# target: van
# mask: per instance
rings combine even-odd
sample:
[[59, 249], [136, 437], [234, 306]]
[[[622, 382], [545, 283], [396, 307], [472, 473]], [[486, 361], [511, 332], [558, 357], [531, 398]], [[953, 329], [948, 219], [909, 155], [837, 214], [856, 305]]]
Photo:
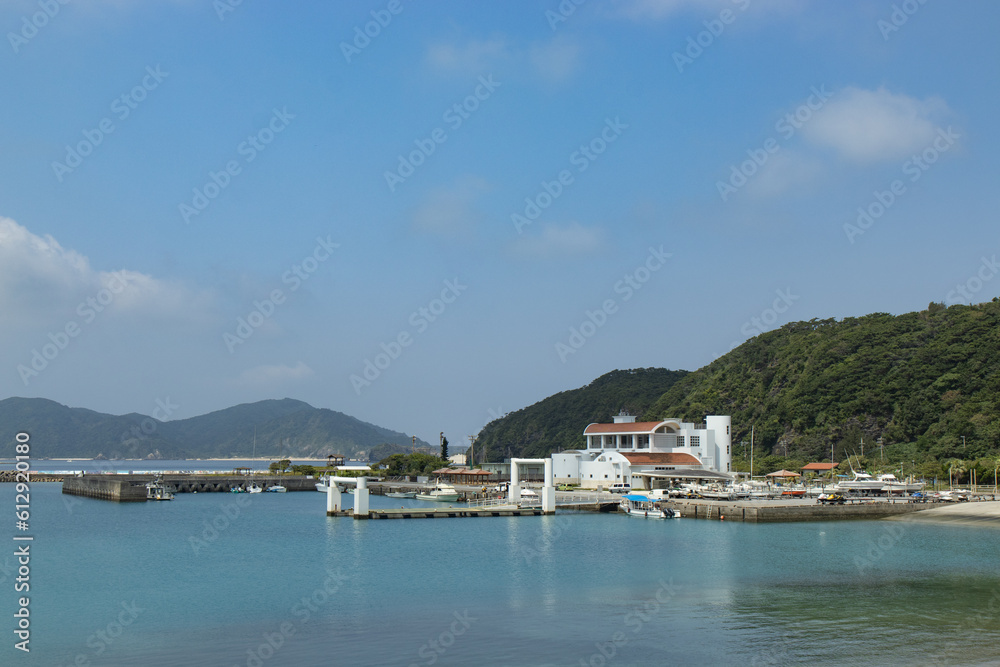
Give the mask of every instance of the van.
[[629, 493], [631, 489], [630, 484], [626, 483], [613, 483], [608, 489], [609, 492], [614, 493], [618, 493], [625, 494]]

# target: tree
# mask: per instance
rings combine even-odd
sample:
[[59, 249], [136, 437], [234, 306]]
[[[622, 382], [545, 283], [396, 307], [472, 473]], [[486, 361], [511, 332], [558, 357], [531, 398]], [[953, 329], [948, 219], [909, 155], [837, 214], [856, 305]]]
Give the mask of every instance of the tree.
[[269, 465], [269, 470], [272, 474], [284, 472], [286, 470], [290, 467], [291, 463], [290, 459], [282, 459], [276, 462], [271, 462]]
[[441, 451], [440, 458], [447, 461], [448, 459], [448, 441], [446, 437], [445, 437], [442, 432], [441, 437]]

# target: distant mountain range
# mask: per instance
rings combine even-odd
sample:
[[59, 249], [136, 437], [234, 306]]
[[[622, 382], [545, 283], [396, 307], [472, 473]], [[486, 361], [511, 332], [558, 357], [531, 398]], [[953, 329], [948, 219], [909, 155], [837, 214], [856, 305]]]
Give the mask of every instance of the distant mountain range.
[[[164, 422], [142, 414], [108, 415], [81, 408], [71, 408], [47, 399], [14, 397], [0, 401], [0, 456], [7, 458], [14, 456], [15, 435], [19, 430], [31, 433], [32, 455], [41, 458], [87, 458], [102, 457], [110, 459], [252, 457], [256, 432], [256, 456], [261, 459], [316, 457], [339, 454], [349, 458], [367, 458], [372, 451], [411, 451], [413, 443], [411, 436], [370, 424], [336, 411], [315, 408], [304, 402], [287, 398], [240, 405], [192, 418]], [[429, 444], [417, 438], [417, 447], [430, 448]]]
[[484, 453], [491, 461], [520, 456], [542, 456], [583, 445], [582, 431], [590, 422], [607, 422], [623, 407], [649, 422], [671, 417], [698, 423], [711, 414], [732, 415], [734, 454], [741, 454], [754, 426], [756, 452], [812, 460], [829, 460], [832, 445], [837, 461], [860, 451], [864, 440], [866, 454], [878, 451], [880, 441], [894, 460], [920, 461], [1000, 456], [1000, 299], [972, 306], [931, 303], [927, 310], [899, 315], [877, 313], [859, 317], [794, 322], [755, 337], [694, 373], [653, 368], [608, 373], [582, 388], [559, 393], [490, 423], [475, 442], [477, 462]]

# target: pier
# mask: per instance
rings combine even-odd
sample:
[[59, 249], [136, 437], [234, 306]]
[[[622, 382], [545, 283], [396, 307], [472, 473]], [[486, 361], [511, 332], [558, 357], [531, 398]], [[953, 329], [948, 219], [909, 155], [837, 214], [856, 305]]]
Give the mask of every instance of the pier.
[[[315, 491], [315, 479], [301, 476], [255, 475], [249, 477], [241, 475], [225, 474], [220, 475], [180, 473], [163, 473], [161, 479], [164, 484], [174, 489], [176, 493], [210, 493], [217, 492], [230, 493], [233, 489], [255, 484], [265, 489], [278, 485], [284, 486], [288, 492], [299, 491]], [[153, 481], [158, 476], [151, 474], [123, 475], [112, 474], [95, 474], [63, 477], [62, 493], [119, 502], [145, 502], [147, 494], [146, 484]]]
[[695, 500], [665, 500], [660, 505], [680, 511], [682, 518], [689, 518], [757, 523], [776, 522], [824, 521], [858, 519], [862, 520], [881, 519], [927, 510], [927, 504], [903, 501], [880, 500], [840, 505], [824, 505], [810, 499], [755, 501], [719, 501], [699, 499]]

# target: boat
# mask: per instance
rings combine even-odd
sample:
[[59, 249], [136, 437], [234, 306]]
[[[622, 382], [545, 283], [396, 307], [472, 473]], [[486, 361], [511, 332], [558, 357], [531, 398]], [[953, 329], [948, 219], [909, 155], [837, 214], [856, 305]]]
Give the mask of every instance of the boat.
[[316, 490], [325, 494], [328, 490], [329, 479], [327, 476], [323, 476], [315, 485]]
[[854, 477], [852, 480], [841, 481], [834, 490], [842, 492], [869, 493], [882, 492], [885, 482], [875, 478], [866, 472], [862, 471], [860, 472], [852, 470]]
[[415, 493], [416, 499], [431, 501], [450, 502], [457, 501], [459, 497], [459, 493], [452, 485], [440, 482], [438, 482], [433, 488], [426, 492]]
[[635, 494], [628, 494], [623, 496], [620, 505], [620, 509], [630, 516], [659, 519], [680, 518], [680, 512], [671, 508], [662, 508], [657, 506], [656, 502], [646, 496]]
[[274, 485], [266, 489], [266, 491], [274, 493], [283, 493], [287, 492], [287, 488], [282, 485]]
[[246, 492], [251, 494], [263, 492], [263, 488], [259, 486], [254, 482], [250, 487], [246, 489]]
[[897, 479], [893, 473], [887, 473], [878, 476], [877, 479], [883, 483], [883, 491], [890, 493], [912, 493], [920, 491], [924, 488], [925, 484], [922, 482], [916, 482], [911, 478], [907, 481]]
[[415, 491], [396, 491], [394, 492], [389, 492], [385, 494], [386, 497], [397, 498], [410, 499], [414, 499], [417, 494]]
[[146, 484], [147, 492], [147, 500], [166, 501], [174, 499], [173, 487], [164, 483], [162, 475], [156, 475], [152, 481]]

